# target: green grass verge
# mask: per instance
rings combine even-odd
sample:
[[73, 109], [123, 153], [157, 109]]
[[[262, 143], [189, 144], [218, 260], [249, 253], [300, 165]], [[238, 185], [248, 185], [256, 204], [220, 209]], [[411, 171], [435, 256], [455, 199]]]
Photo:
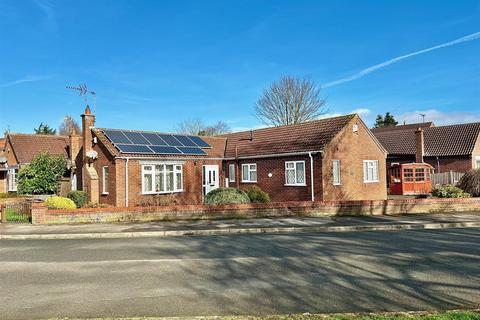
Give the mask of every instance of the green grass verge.
[[186, 319], [194, 319], [199, 320], [203, 319], [208, 320], [480, 320], [480, 310], [475, 310], [473, 311], [457, 311], [435, 312], [403, 312], [393, 313], [359, 314], [305, 314], [283, 315], [261, 316], [228, 316], [224, 317], [220, 316], [202, 317], [171, 317], [145, 317], [123, 318], [91, 318], [88, 320], [161, 320], [173, 319], [177, 320]]

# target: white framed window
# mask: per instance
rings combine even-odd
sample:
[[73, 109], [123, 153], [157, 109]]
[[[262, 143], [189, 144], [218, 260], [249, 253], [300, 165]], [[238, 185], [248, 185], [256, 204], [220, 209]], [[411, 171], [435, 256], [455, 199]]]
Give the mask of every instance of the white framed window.
[[147, 164], [142, 166], [142, 194], [157, 194], [179, 192], [183, 192], [183, 166], [180, 164]]
[[257, 182], [257, 165], [255, 164], [242, 164], [242, 182], [246, 182], [249, 183], [253, 182]]
[[333, 160], [332, 163], [333, 181], [333, 185], [341, 185], [341, 164], [340, 160]]
[[285, 185], [290, 186], [304, 186], [306, 185], [305, 170], [305, 161], [289, 161], [285, 162]]
[[235, 164], [229, 164], [229, 182], [235, 182]]
[[363, 161], [364, 179], [364, 183], [370, 183], [379, 182], [379, 181], [378, 160], [365, 160]]
[[476, 156], [475, 159], [475, 167], [476, 169], [480, 169], [480, 156]]
[[107, 166], [103, 166], [102, 169], [102, 194], [108, 194], [109, 192], [109, 167]]
[[17, 181], [18, 183], [17, 169], [8, 169], [7, 174], [7, 191], [10, 192], [16, 192], [17, 190]]

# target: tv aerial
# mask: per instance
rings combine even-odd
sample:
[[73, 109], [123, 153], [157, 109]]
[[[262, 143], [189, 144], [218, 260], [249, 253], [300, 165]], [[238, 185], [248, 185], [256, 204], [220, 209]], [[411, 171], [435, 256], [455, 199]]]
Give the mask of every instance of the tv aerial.
[[85, 102], [88, 106], [88, 95], [91, 95], [93, 99], [93, 104], [94, 112], [95, 114], [96, 106], [96, 92], [94, 91], [89, 90], [86, 84], [85, 83], [83, 84], [79, 84], [77, 87], [73, 86], [66, 86], [67, 90], [68, 89], [79, 91], [79, 95], [83, 97], [85, 101]]

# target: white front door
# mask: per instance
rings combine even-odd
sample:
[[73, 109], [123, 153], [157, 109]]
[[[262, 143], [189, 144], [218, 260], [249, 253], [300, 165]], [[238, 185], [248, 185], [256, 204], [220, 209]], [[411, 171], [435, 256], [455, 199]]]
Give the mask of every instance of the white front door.
[[219, 166], [217, 165], [204, 165], [203, 168], [203, 179], [202, 177], [203, 195], [207, 194], [211, 191], [215, 189], [219, 188]]

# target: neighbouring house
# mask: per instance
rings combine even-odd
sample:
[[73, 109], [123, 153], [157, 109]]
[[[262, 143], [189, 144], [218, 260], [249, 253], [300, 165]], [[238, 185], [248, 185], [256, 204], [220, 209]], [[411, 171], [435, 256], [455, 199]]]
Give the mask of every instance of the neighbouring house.
[[[69, 138], [65, 136], [15, 133], [6, 133], [4, 141], [3, 155], [0, 154], [0, 188], [4, 188], [0, 192], [13, 192], [17, 191], [17, 177], [18, 171], [21, 167], [30, 163], [36, 156], [42, 152], [46, 152], [53, 155], [61, 155], [69, 160]], [[60, 182], [65, 192], [70, 190], [69, 176]]]
[[8, 173], [7, 164], [7, 160], [5, 156], [4, 150], [5, 144], [5, 139], [1, 138], [0, 139], [0, 193], [6, 193], [7, 191], [7, 171]]
[[78, 143], [82, 138], [74, 136], [71, 155], [76, 163], [77, 187], [87, 192], [89, 201], [119, 206], [130, 206], [154, 204], [160, 197], [181, 204], [201, 204], [206, 193], [214, 189], [227, 186], [245, 189], [251, 186], [257, 186], [269, 193], [272, 201], [301, 201], [386, 199], [386, 152], [358, 115], [350, 115], [313, 121], [307, 123], [228, 134], [218, 137], [202, 137], [141, 131], [100, 128], [95, 127], [95, 117], [87, 107], [82, 117], [83, 143]]
[[432, 123], [420, 123], [383, 128], [375, 128], [371, 130], [376, 137], [388, 152], [387, 163], [387, 168], [393, 165], [415, 162], [418, 145], [418, 140], [421, 140], [423, 161], [429, 164], [434, 168], [436, 173], [448, 172], [451, 171], [464, 173], [474, 168], [480, 168], [480, 123], [472, 123], [441, 126], [436, 126]]

